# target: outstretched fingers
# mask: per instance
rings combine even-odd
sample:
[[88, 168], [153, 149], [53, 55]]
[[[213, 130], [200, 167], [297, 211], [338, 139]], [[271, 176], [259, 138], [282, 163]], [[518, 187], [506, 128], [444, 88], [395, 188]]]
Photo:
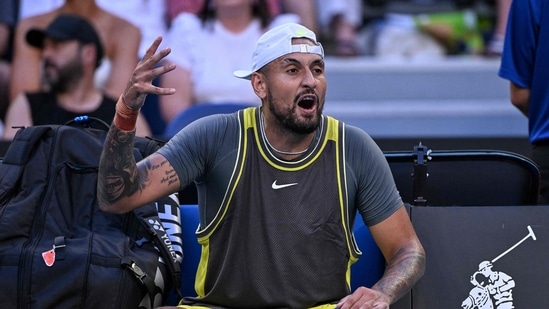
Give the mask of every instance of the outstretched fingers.
[[160, 36], [159, 35], [147, 49], [143, 58], [143, 59], [147, 59], [154, 55], [156, 52], [162, 41], [162, 37]]
[[158, 66], [165, 57], [171, 53], [171, 48], [168, 47], [158, 51], [159, 46], [162, 41], [162, 37], [160, 36], [155, 39], [155, 40], [148, 48], [144, 56], [139, 63], [137, 68], [141, 67], [146, 70], [151, 69]]
[[171, 63], [167, 61], [163, 62], [161, 61], [171, 52], [171, 48], [165, 48], [157, 52], [159, 46], [163, 38], [158, 37], [147, 50], [144, 57], [138, 64], [129, 81], [123, 96], [125, 101], [129, 108], [136, 110], [142, 107], [144, 103], [147, 94], [164, 95], [169, 95], [175, 93], [175, 88], [163, 88], [153, 85], [153, 80], [162, 75], [175, 69], [175, 64]]
[[152, 82], [154, 79], [162, 75], [175, 69], [176, 65], [172, 63], [165, 62], [163, 64], [156, 66], [151, 69], [146, 70], [142, 72], [143, 74], [142, 78], [143, 80]]

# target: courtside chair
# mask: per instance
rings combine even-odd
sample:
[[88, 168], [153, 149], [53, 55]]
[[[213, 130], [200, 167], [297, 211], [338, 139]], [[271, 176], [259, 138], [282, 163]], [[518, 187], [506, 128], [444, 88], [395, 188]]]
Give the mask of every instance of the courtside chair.
[[384, 152], [385, 156], [389, 163], [397, 187], [404, 201], [417, 206], [507, 206], [536, 205], [538, 201], [540, 178], [540, 173], [538, 168], [532, 160], [524, 156], [511, 152], [495, 150], [478, 150], [426, 151], [420, 145], [420, 151], [411, 151]]
[[169, 138], [173, 137], [180, 130], [192, 122], [202, 117], [214, 114], [225, 114], [232, 113], [245, 108], [253, 105], [238, 103], [204, 104], [200, 104], [194, 105], [186, 109], [173, 118], [166, 126], [164, 134], [164, 137]]

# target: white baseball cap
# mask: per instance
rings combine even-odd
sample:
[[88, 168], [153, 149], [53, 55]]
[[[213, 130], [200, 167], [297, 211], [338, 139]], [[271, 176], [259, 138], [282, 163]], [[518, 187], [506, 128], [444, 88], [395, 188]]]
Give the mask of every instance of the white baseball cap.
[[[252, 56], [252, 70], [238, 70], [233, 73], [236, 77], [250, 80], [253, 72], [257, 71], [272, 61], [282, 56], [292, 53], [300, 52], [301, 53], [312, 53], [317, 54], [324, 58], [324, 52], [321, 44], [317, 42], [315, 33], [303, 26], [295, 23], [285, 23], [270, 30], [265, 33], [259, 38]], [[292, 45], [292, 38], [306, 38], [312, 41], [315, 45], [300, 44], [296, 45]]]

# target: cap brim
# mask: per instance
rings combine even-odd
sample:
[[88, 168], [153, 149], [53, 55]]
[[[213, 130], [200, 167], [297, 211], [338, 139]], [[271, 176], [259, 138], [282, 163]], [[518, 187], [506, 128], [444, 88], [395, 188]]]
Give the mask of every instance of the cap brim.
[[27, 32], [26, 37], [26, 42], [30, 45], [34, 47], [42, 48], [44, 44], [44, 40], [46, 36], [46, 35], [45, 31], [37, 29], [32, 29]]
[[52, 30], [31, 29], [27, 33], [26, 37], [26, 41], [32, 46], [39, 48], [43, 48], [44, 45], [44, 41], [46, 37], [57, 40], [62, 41], [67, 40], [76, 39], [67, 34]]
[[236, 70], [238, 71], [234, 71], [233, 74], [235, 77], [243, 79], [251, 80], [251, 75], [252, 77], [253, 72], [248, 70]]

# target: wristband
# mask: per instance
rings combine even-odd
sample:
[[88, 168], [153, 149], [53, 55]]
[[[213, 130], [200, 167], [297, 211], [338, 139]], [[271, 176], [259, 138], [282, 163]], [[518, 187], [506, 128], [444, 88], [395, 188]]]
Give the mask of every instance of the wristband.
[[114, 118], [113, 123], [116, 127], [124, 131], [131, 131], [135, 130], [136, 126], [137, 118], [139, 114], [139, 110], [134, 110], [129, 107], [126, 103], [122, 95], [121, 95], [115, 106], [115, 114]]

